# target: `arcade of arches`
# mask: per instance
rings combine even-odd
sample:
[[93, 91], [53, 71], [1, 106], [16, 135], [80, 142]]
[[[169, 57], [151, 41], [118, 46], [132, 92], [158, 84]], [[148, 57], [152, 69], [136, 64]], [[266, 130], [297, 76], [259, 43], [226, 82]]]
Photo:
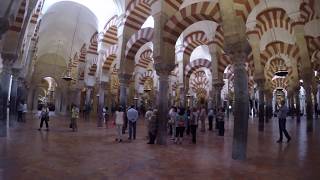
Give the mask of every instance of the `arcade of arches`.
[[[262, 134], [268, 130], [276, 112], [279, 101], [285, 101], [291, 115], [296, 119], [295, 123], [305, 123], [304, 131], [307, 135], [319, 131], [317, 124], [317, 114], [320, 97], [320, 1], [316, 0], [101, 0], [95, 1], [59, 0], [0, 0], [0, 138], [8, 138], [11, 130], [21, 125], [16, 123], [17, 106], [21, 102], [26, 102], [28, 109], [28, 117], [32, 117], [41, 105], [48, 104], [54, 117], [68, 118], [71, 104], [79, 105], [80, 109], [89, 103], [92, 107], [91, 120], [103, 121], [98, 115], [106, 105], [111, 110], [120, 106], [133, 105], [139, 109], [158, 108], [160, 120], [157, 124], [157, 144], [168, 144], [167, 125], [167, 115], [170, 106], [195, 107], [204, 106], [208, 108], [224, 107], [232, 124], [229, 130], [232, 134], [229, 158], [237, 160], [245, 160], [248, 156], [248, 132], [252, 131]], [[256, 127], [250, 125], [251, 118], [255, 123]], [[271, 133], [278, 135], [277, 131]]]

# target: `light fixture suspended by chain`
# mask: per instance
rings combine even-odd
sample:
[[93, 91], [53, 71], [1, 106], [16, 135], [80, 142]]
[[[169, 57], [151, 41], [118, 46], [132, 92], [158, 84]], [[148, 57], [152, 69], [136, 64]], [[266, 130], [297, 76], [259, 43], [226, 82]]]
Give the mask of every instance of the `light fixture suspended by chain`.
[[80, 11], [79, 11], [77, 15], [77, 19], [73, 34], [72, 45], [71, 43], [69, 58], [69, 63], [68, 63], [66, 72], [65, 72], [63, 77], [61, 78], [64, 80], [68, 82], [72, 81], [73, 80], [72, 75], [72, 71], [71, 73], [72, 67], [72, 59], [73, 47], [76, 33], [79, 21]]

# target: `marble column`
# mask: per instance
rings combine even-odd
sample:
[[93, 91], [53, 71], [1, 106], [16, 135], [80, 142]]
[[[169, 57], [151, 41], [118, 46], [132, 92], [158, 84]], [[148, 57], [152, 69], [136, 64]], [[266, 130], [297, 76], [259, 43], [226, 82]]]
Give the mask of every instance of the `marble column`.
[[268, 91], [265, 92], [266, 102], [266, 112], [265, 121], [267, 124], [272, 117], [272, 93]]
[[311, 85], [312, 77], [312, 73], [309, 77], [307, 74], [304, 78], [303, 76], [303, 86], [305, 90], [305, 96], [306, 108], [307, 126], [307, 132], [312, 132], [313, 130], [313, 109], [314, 107], [312, 101], [312, 90]]
[[0, 137], [6, 137], [7, 133], [7, 113], [8, 97], [9, 89], [11, 74], [11, 69], [14, 62], [17, 58], [17, 55], [15, 54], [7, 53], [3, 53], [1, 54], [3, 62], [2, 61], [3, 65], [2, 71], [0, 75]]
[[218, 108], [222, 106], [221, 92], [224, 85], [224, 82], [221, 80], [214, 80], [213, 84], [214, 90], [214, 97], [215, 107]]
[[169, 98], [168, 100], [169, 94], [169, 76], [170, 72], [174, 69], [174, 65], [167, 65], [163, 63], [159, 63], [155, 65], [155, 69], [156, 71], [159, 76], [159, 85], [158, 100], [157, 105], [159, 117], [158, 127], [157, 136], [157, 144], [163, 145], [167, 144], [167, 124], [168, 104]]
[[125, 110], [126, 110], [127, 104], [127, 90], [129, 87], [129, 83], [132, 76], [133, 75], [127, 74], [119, 74], [120, 91], [120, 104], [124, 109]]
[[98, 110], [98, 114], [99, 114], [97, 119], [98, 119], [97, 125], [98, 127], [102, 127], [103, 125], [103, 109], [105, 106], [105, 94], [106, 84], [105, 82], [101, 82], [99, 88], [99, 94], [98, 105], [99, 103]]
[[296, 89], [295, 92], [296, 106], [296, 117], [297, 123], [300, 123], [300, 112], [301, 114], [300, 109], [300, 96], [299, 95], [300, 91], [300, 87]]
[[247, 143], [248, 126], [249, 112], [249, 100], [248, 83], [248, 79], [245, 62], [250, 51], [249, 45], [246, 40], [226, 45], [227, 49], [226, 50], [229, 55], [234, 63], [234, 91], [235, 95], [234, 110], [233, 147], [232, 145], [232, 158], [238, 160], [242, 160], [246, 159]]
[[92, 100], [91, 97], [93, 95], [91, 95], [93, 91], [93, 87], [89, 86], [87, 86], [86, 91], [86, 95], [85, 104], [90, 104], [90, 106], [92, 101], [90, 100]]
[[10, 96], [10, 100], [9, 115], [9, 122], [10, 126], [13, 126], [14, 123], [17, 119], [17, 106], [19, 102], [17, 102], [18, 98], [18, 78], [19, 70], [13, 68], [12, 71], [12, 80]]
[[259, 131], [264, 131], [264, 126], [265, 108], [264, 93], [265, 89], [264, 91], [265, 80], [263, 79], [256, 79], [255, 82], [257, 83], [259, 99], [258, 104], [259, 102], [259, 107], [258, 105], [259, 110], [258, 115], [259, 115], [258, 128]]

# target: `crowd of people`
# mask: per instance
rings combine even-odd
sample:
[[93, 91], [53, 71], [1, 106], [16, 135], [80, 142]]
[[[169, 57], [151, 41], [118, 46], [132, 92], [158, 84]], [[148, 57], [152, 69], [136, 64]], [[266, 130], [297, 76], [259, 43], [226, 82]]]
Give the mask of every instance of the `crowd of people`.
[[[185, 134], [187, 136], [191, 135], [191, 143], [196, 144], [197, 140], [197, 133], [198, 129], [202, 133], [206, 133], [206, 130], [210, 131], [214, 131], [220, 136], [224, 136], [225, 127], [224, 126], [225, 112], [223, 107], [208, 109], [204, 106], [197, 108], [189, 108], [179, 107], [179, 108], [172, 106], [168, 113], [167, 125], [168, 133], [175, 144], [182, 144]], [[114, 113], [109, 114], [108, 107], [104, 107], [102, 110], [102, 115], [98, 117], [103, 119], [106, 128], [109, 128], [111, 122], [115, 126], [116, 134], [116, 142], [123, 142], [123, 136], [128, 128], [128, 140], [131, 141], [136, 139], [137, 129], [137, 123], [139, 119], [139, 113], [135, 106], [131, 106], [126, 109], [121, 106], [116, 109]], [[154, 144], [157, 136], [159, 117], [158, 110], [149, 108], [146, 112], [144, 116], [147, 132], [148, 144]], [[286, 118], [288, 110], [284, 103], [282, 103], [278, 112], [280, 137], [278, 143], [282, 142], [282, 134], [284, 134], [289, 142], [291, 139], [286, 129]], [[71, 105], [71, 116], [70, 127], [74, 132], [78, 130], [77, 122], [79, 118], [80, 109], [75, 105]], [[40, 127], [38, 130], [42, 129], [44, 123], [45, 123], [47, 132], [49, 129], [49, 108], [44, 105], [39, 115], [40, 123]], [[89, 118], [85, 114], [84, 119]], [[214, 121], [215, 119], [215, 128], [213, 128]], [[209, 123], [205, 123], [207, 119]], [[206, 128], [206, 124], [208, 124], [208, 128]]]

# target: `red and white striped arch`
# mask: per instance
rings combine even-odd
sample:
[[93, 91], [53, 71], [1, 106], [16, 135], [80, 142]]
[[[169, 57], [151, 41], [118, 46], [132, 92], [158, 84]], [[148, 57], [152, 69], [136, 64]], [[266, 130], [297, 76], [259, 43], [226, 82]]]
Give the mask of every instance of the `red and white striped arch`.
[[39, 36], [38, 37], [40, 26], [42, 21], [40, 19], [36, 27], [33, 35], [31, 39], [32, 41], [36, 41], [37, 40]]
[[88, 74], [90, 76], [94, 76], [96, 73], [97, 69], [98, 57], [96, 57], [91, 60]]
[[288, 72], [288, 77], [291, 77], [293, 72], [292, 69], [292, 67], [288, 67], [285, 62], [286, 61], [280, 58], [274, 58], [270, 60], [269, 59], [269, 64], [268, 68], [267, 68], [265, 73], [266, 77], [267, 80], [271, 81], [273, 79], [275, 72], [277, 72], [279, 67], [281, 67], [284, 69], [282, 70], [287, 70]]
[[[212, 43], [216, 45], [216, 46], [220, 48], [220, 50], [223, 50], [224, 46], [224, 36], [223, 29], [221, 25], [219, 25], [216, 30], [215, 36], [214, 39]], [[211, 44], [211, 42], [208, 43]]]
[[170, 7], [175, 11], [178, 11], [180, 6], [182, 5], [183, 1], [184, 0], [165, 0], [166, 4]]
[[113, 45], [118, 43], [118, 28], [121, 22], [119, 19], [120, 18], [116, 15], [115, 15], [107, 22], [104, 28], [104, 35], [102, 41], [102, 42], [107, 44], [108, 45]]
[[318, 50], [314, 52], [312, 58], [311, 57], [312, 61], [312, 64], [313, 70], [320, 72], [320, 50]]
[[206, 59], [198, 59], [194, 60], [188, 64], [185, 68], [185, 76], [188, 78], [190, 78], [191, 74], [193, 73], [200, 68], [205, 67], [209, 69], [211, 69], [211, 61], [210, 61]]
[[272, 85], [273, 89], [281, 88], [283, 89], [287, 89], [288, 85], [288, 83], [287, 78], [277, 78], [273, 80], [272, 81]]
[[221, 18], [219, 10], [219, 5], [218, 3], [206, 2], [200, 2], [198, 3], [192, 4], [180, 10], [171, 17], [166, 24], [164, 28], [164, 40], [165, 42], [174, 46], [176, 42], [176, 41], [182, 32], [188, 27], [196, 22], [204, 20], [210, 20], [219, 23], [221, 22]]
[[136, 66], [141, 67], [145, 69], [147, 69], [153, 61], [153, 51], [151, 49], [147, 49], [141, 53], [140, 56], [138, 63]]
[[305, 36], [306, 39], [309, 52], [310, 57], [311, 56], [315, 53], [314, 52], [320, 49], [320, 36], [316, 37], [309, 36]]
[[205, 33], [202, 31], [196, 31], [189, 34], [184, 38], [183, 43], [183, 49], [185, 54], [189, 56], [190, 56], [194, 49], [198, 47], [199, 46], [203, 45], [207, 45], [208, 44], [208, 40]]
[[296, 45], [288, 44], [283, 42], [277, 41], [270, 43], [266, 46], [266, 48], [261, 54], [261, 62], [264, 67], [270, 58], [271, 59], [273, 56], [281, 54], [286, 55], [292, 60], [296, 59], [296, 62], [300, 62], [299, 49]]
[[300, 8], [300, 21], [304, 24], [305, 24], [317, 18], [320, 18], [318, 17], [317, 17], [315, 12], [314, 7], [315, 4], [313, 0], [308, 0], [310, 1], [303, 2], [301, 3]]
[[222, 79], [223, 77], [223, 75], [225, 70], [228, 66], [232, 64], [232, 62], [230, 58], [227, 54], [217, 53], [218, 65], [218, 75], [219, 77], [217, 78]]
[[85, 63], [86, 59], [87, 49], [86, 48], [86, 44], [84, 43], [80, 50], [79, 62]]
[[142, 26], [143, 24], [146, 20], [151, 14], [151, 8], [152, 4], [157, 0], [133, 0], [127, 5], [124, 21], [124, 25], [127, 27], [129, 27], [134, 30], [139, 30]]
[[204, 71], [198, 71], [197, 73], [196, 71], [193, 77], [190, 81], [191, 89], [198, 95], [196, 96], [201, 96], [203, 97], [207, 96], [209, 87], [209, 81]]
[[154, 72], [152, 71], [145, 71], [139, 78], [139, 84], [144, 85], [144, 83], [145, 83], [147, 79], [153, 79], [154, 77]]
[[11, 31], [15, 32], [20, 33], [24, 22], [25, 22], [26, 13], [26, 9], [28, 4], [26, 3], [30, 2], [26, 0], [22, 0], [18, 10], [18, 12], [15, 18], [13, 23], [10, 28], [10, 32]]
[[117, 44], [112, 46], [107, 49], [106, 56], [106, 58], [103, 64], [103, 70], [110, 71], [112, 65], [117, 56], [116, 56], [118, 48]]
[[287, 30], [290, 34], [293, 34], [293, 23], [291, 19], [289, 17], [284, 9], [280, 8], [270, 8], [272, 9], [267, 9], [259, 13], [256, 18], [256, 23], [255, 30], [246, 33], [248, 34], [252, 33], [256, 33], [258, 34], [260, 38], [268, 31], [271, 29], [275, 28], [279, 28]]
[[251, 13], [255, 6], [259, 4], [262, 1], [260, 0], [233, 0], [236, 13], [236, 15], [241, 17], [244, 22], [246, 22], [247, 19], [249, 14]]
[[98, 32], [95, 32], [91, 37], [90, 42], [89, 49], [88, 47], [87, 53], [89, 54], [93, 54], [98, 55], [97, 49], [98, 47]]
[[143, 45], [148, 42], [152, 41], [153, 37], [153, 28], [151, 28], [147, 27], [149, 28], [144, 28], [139, 30], [139, 31], [132, 35], [128, 42], [126, 47], [125, 56], [127, 60], [134, 60], [135, 56], [137, 52], [142, 46]]
[[30, 19], [30, 23], [35, 24], [37, 24], [39, 18], [41, 14], [42, 9], [44, 4], [44, 0], [39, 0]]

